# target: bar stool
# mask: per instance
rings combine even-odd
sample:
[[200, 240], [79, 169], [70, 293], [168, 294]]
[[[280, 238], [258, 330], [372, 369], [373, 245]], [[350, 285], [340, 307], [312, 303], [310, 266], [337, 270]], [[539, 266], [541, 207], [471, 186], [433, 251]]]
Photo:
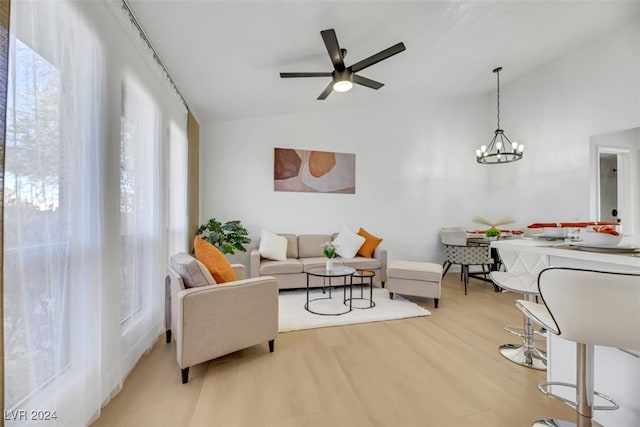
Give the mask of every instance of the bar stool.
[[[576, 342], [577, 354], [576, 385], [558, 382], [544, 382], [537, 386], [545, 394], [570, 404], [576, 408], [578, 426], [590, 426], [594, 410], [609, 410], [618, 409], [619, 405], [609, 397], [594, 391], [594, 345], [605, 346], [635, 350], [640, 350], [640, 274], [608, 272], [568, 268], [550, 268], [542, 271], [538, 278], [538, 288], [544, 305], [518, 299], [515, 304], [528, 317], [545, 327], [548, 331], [568, 340]], [[546, 389], [550, 386], [568, 386], [576, 389], [576, 400], [572, 401], [553, 394]], [[554, 426], [576, 425], [564, 420], [543, 419], [535, 422], [533, 426]], [[602, 398], [612, 404], [608, 406], [594, 406], [594, 395]]]
[[[505, 330], [513, 334], [524, 337], [521, 345], [508, 344], [500, 345], [499, 350], [500, 354], [509, 360], [519, 365], [539, 370], [547, 370], [547, 361], [546, 352], [535, 347], [534, 341], [536, 332], [533, 323], [529, 317], [524, 316], [524, 325], [522, 332], [510, 326], [505, 326]], [[502, 288], [513, 292], [522, 293], [526, 301], [536, 303], [536, 298], [539, 294], [537, 286], [537, 277], [535, 274], [526, 272], [500, 272], [496, 271], [491, 273], [491, 278], [496, 285]]]

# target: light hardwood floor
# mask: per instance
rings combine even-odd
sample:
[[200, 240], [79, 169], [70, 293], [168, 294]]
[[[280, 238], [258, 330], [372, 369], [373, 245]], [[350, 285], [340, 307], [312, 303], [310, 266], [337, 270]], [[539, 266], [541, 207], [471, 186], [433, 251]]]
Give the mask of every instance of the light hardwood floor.
[[382, 322], [281, 333], [276, 340], [275, 352], [270, 354], [266, 343], [191, 368], [189, 384], [183, 385], [175, 358], [175, 343], [166, 344], [162, 335], [147, 356], [143, 357], [125, 382], [123, 390], [106, 405], [94, 426], [261, 426], [528, 426], [537, 419], [555, 417], [573, 420], [575, 415], [571, 408], [540, 393], [535, 386], [546, 378], [546, 373], [518, 366], [504, 359], [497, 351], [499, 344], [518, 343], [519, 338], [502, 330], [504, 324], [521, 325], [523, 317], [512, 302], [520, 296], [512, 293], [495, 293], [491, 284], [471, 279], [467, 297], [457, 273], [449, 273], [443, 282], [439, 309], [434, 309], [432, 300], [408, 297], [431, 311], [432, 316]]

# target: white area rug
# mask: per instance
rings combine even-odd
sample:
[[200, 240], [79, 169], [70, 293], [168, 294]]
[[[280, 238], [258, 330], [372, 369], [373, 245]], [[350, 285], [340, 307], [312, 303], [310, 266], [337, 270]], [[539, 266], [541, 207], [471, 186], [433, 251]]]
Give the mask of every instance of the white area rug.
[[[304, 307], [306, 300], [306, 290], [281, 290], [279, 298], [279, 332], [362, 323], [432, 315], [429, 311], [395, 294], [394, 299], [390, 300], [388, 290], [384, 288], [374, 287], [373, 292], [373, 299], [376, 307], [364, 309], [355, 307], [368, 307], [368, 300], [353, 300], [353, 311], [344, 314], [326, 316], [309, 313]], [[333, 288], [332, 293], [332, 299], [311, 301], [311, 309], [318, 312], [336, 313], [344, 311], [349, 308], [343, 304], [343, 288]], [[321, 289], [311, 289], [309, 300], [329, 295], [323, 295]], [[353, 297], [360, 297], [359, 287], [354, 286]], [[368, 296], [369, 290], [365, 288], [364, 294]]]

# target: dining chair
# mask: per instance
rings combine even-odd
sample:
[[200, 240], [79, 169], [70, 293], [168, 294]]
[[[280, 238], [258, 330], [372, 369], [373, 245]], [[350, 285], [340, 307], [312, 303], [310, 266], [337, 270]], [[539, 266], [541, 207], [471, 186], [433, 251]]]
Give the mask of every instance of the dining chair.
[[[494, 261], [491, 255], [491, 248], [487, 245], [467, 245], [467, 239], [466, 232], [458, 227], [445, 227], [440, 230], [440, 236], [443, 247], [444, 258], [443, 267], [443, 277], [454, 263], [461, 266], [461, 279], [464, 283], [465, 296], [467, 293], [469, 277], [477, 278], [485, 281], [492, 282], [487, 277], [490, 271]], [[469, 266], [480, 266], [483, 272], [470, 272]], [[484, 277], [477, 276], [479, 274], [483, 275]]]

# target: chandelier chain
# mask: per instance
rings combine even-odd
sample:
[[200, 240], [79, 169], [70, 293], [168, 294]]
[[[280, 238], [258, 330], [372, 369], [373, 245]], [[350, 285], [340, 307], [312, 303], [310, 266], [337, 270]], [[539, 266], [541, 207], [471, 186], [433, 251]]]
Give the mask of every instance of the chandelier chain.
[[497, 75], [497, 129], [500, 129], [500, 90], [499, 75], [499, 71], [498, 69], [496, 73]]

